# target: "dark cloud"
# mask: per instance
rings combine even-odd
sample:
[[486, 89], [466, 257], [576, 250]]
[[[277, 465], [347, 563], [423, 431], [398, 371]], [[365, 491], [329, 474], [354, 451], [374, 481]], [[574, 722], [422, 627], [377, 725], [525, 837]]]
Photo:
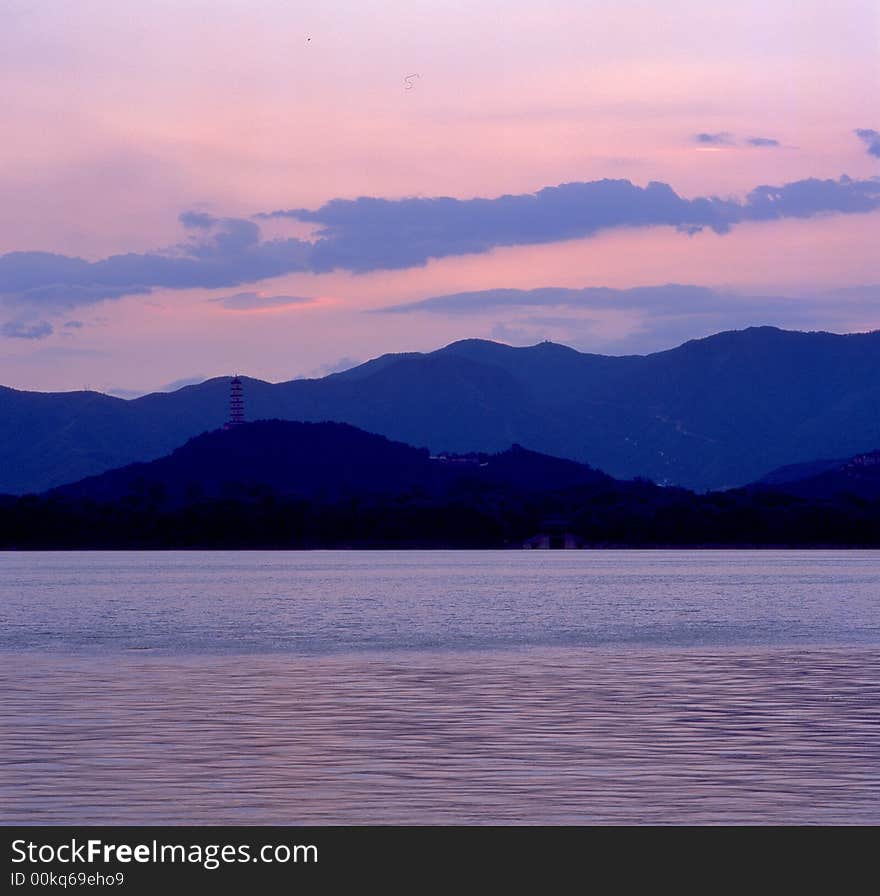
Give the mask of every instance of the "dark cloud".
[[[314, 242], [290, 238], [263, 240], [258, 222], [237, 218], [218, 218], [202, 212], [186, 212], [179, 217], [190, 239], [160, 251], [114, 255], [94, 262], [47, 252], [14, 252], [0, 256], [0, 302], [13, 311], [50, 315], [109, 299], [148, 293], [156, 289], [219, 288], [248, 284], [293, 272], [324, 272], [340, 269], [357, 273], [420, 266], [434, 258], [487, 252], [497, 247], [547, 243], [587, 237], [611, 228], [670, 226], [690, 235], [708, 228], [721, 235], [740, 222], [869, 212], [880, 208], [880, 177], [858, 181], [844, 176], [837, 180], [808, 179], [777, 186], [760, 185], [743, 200], [711, 196], [683, 199], [667, 184], [653, 181], [643, 187], [624, 179], [568, 183], [527, 194], [461, 200], [447, 197], [391, 199], [374, 198], [334, 199], [316, 209], [295, 209], [264, 213], [255, 218], [289, 218], [317, 226]], [[272, 297], [258, 301], [254, 293], [240, 293], [223, 300], [252, 308], [278, 300], [302, 302], [299, 297]]]
[[702, 132], [693, 135], [692, 140], [699, 145], [718, 146], [726, 146], [733, 145], [735, 141], [732, 134], [725, 132], [710, 133]]
[[622, 289], [603, 287], [568, 288], [546, 287], [527, 290], [502, 288], [443, 295], [408, 303], [372, 310], [365, 313], [395, 313], [427, 312], [449, 314], [482, 314], [502, 310], [543, 308], [585, 310], [633, 310], [672, 315], [722, 311], [730, 308], [756, 310], [777, 306], [789, 308], [832, 307], [854, 310], [880, 309], [880, 284], [871, 284], [820, 292], [795, 298], [769, 295], [747, 295], [723, 291], [704, 286], [680, 284], [666, 284]]
[[232, 295], [208, 300], [220, 304], [224, 308], [234, 310], [248, 310], [298, 304], [306, 304], [314, 302], [314, 298], [283, 295], [264, 295], [258, 292], [243, 292]]
[[746, 143], [751, 146], [756, 147], [778, 147], [781, 145], [779, 141], [773, 138], [763, 137], [757, 136], [759, 137], [753, 137], [747, 138]]
[[[7, 293], [2, 293], [5, 304], [17, 305], [29, 308], [41, 308], [47, 313], [68, 310], [92, 304], [107, 299], [116, 299], [129, 295], [144, 295], [151, 292], [151, 288], [136, 284], [121, 285], [113, 288], [106, 286], [52, 283], [47, 285], [18, 291], [11, 290]], [[4, 257], [0, 257], [0, 277], [2, 277], [2, 262]], [[39, 258], [34, 265], [39, 266]]]
[[[708, 146], [729, 147], [737, 145], [737, 141], [733, 134], [726, 132], [708, 133], [705, 132], [692, 135], [692, 142], [702, 146]], [[760, 136], [754, 136], [745, 139], [744, 143], [748, 146], [769, 148], [770, 147], [778, 147], [781, 145], [778, 139]]]
[[83, 327], [84, 323], [78, 320], [70, 320], [64, 323], [64, 328], [71, 329], [79, 329]]
[[865, 213], [880, 209], [880, 178], [858, 181], [843, 175], [839, 180], [821, 180], [812, 178], [787, 184], [781, 187], [761, 186], [750, 192], [743, 207], [741, 220], [767, 220], [783, 218], [807, 218], [826, 213]]
[[880, 132], [873, 129], [856, 129], [854, 132], [865, 144], [867, 152], [871, 155], [880, 158]]
[[6, 304], [58, 311], [128, 295], [146, 294], [157, 288], [218, 288], [238, 285], [306, 269], [306, 258], [311, 245], [295, 239], [260, 241], [260, 227], [251, 220], [228, 218], [219, 219], [202, 213], [187, 212], [180, 216], [181, 223], [194, 233], [190, 240], [156, 252], [119, 254], [95, 262], [46, 252], [15, 252], [0, 256], [0, 295]]
[[19, 321], [10, 321], [0, 326], [0, 333], [7, 338], [16, 338], [32, 340], [41, 340], [51, 335], [54, 331], [52, 325], [45, 321], [34, 323]]
[[354, 200], [335, 199], [316, 210], [300, 209], [270, 213], [276, 217], [289, 217], [321, 226], [309, 260], [312, 270], [322, 272], [340, 268], [356, 272], [411, 267], [425, 264], [430, 258], [486, 252], [496, 247], [550, 242], [588, 236], [606, 228], [669, 224], [682, 227], [709, 226], [721, 232], [727, 230], [736, 204], [716, 199], [683, 200], [668, 185], [654, 181], [642, 188], [626, 180], [603, 180], [547, 187], [534, 194], [507, 195], [491, 199], [418, 198], [394, 200], [364, 197]]
[[192, 229], [209, 229], [217, 223], [218, 219], [207, 213], [198, 212], [190, 210], [182, 213], [177, 218], [185, 228]]
[[740, 222], [794, 217], [806, 218], [821, 214], [869, 212], [880, 208], [880, 178], [856, 181], [845, 176], [837, 180], [808, 179], [778, 186], [760, 185], [743, 200], [710, 197], [682, 198], [666, 183], [652, 182], [643, 188], [625, 180], [605, 180], [564, 184], [524, 195], [507, 195], [492, 199], [414, 198], [395, 200], [373, 198], [335, 199], [315, 210], [297, 209], [268, 212], [267, 217], [286, 217], [320, 225], [308, 264], [316, 273], [338, 269], [360, 272], [420, 266], [432, 258], [485, 252], [497, 247], [544, 243], [587, 237], [606, 229], [623, 227], [672, 226], [691, 235], [708, 227], [721, 235]]

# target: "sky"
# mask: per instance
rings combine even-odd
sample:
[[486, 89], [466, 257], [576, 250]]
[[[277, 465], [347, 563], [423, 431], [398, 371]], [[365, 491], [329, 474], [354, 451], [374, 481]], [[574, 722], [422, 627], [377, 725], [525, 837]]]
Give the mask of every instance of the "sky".
[[607, 354], [655, 352], [724, 329], [766, 324], [843, 332], [880, 329], [880, 2], [876, 0], [601, 0], [328, 0], [318, 5], [279, 0], [4, 0], [0, 7], [0, 89], [5, 137], [0, 143], [0, 385], [48, 391], [92, 388], [126, 397], [236, 372], [272, 381], [324, 375], [386, 352], [430, 350], [474, 336], [523, 346], [547, 339]]

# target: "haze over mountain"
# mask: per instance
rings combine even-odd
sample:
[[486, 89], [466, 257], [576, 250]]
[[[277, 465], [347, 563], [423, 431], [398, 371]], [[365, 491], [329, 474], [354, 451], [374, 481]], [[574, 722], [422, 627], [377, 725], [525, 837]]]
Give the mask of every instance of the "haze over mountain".
[[[551, 342], [522, 349], [480, 340], [465, 340], [427, 354], [386, 355], [347, 371], [318, 379], [271, 384], [245, 378], [246, 418], [343, 422], [436, 452], [502, 451], [515, 442], [535, 451], [585, 462], [618, 478], [641, 476], [698, 489], [731, 487], [755, 481], [774, 468], [824, 457], [846, 457], [872, 450], [880, 443], [880, 332], [844, 335], [793, 332], [764, 327], [722, 333], [652, 355], [619, 357], [585, 354]], [[159, 393], [128, 401], [90, 392], [44, 394], [0, 388], [0, 493], [39, 491], [136, 461], [150, 460], [169, 453], [194, 435], [220, 427], [228, 415], [228, 378], [218, 378], [171, 393]]]

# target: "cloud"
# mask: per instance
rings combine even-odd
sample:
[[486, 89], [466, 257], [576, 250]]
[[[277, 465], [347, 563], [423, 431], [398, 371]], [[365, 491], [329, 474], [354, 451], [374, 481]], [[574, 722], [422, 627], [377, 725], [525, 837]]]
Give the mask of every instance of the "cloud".
[[693, 142], [705, 146], [729, 146], [735, 143], [733, 136], [727, 132], [708, 133], [704, 132], [692, 135]]
[[[61, 284], [57, 283], [5, 294], [6, 304], [16, 304], [23, 307], [44, 309], [48, 312], [59, 312], [93, 304], [108, 299], [116, 299], [131, 295], [144, 295], [151, 292], [151, 288], [136, 284], [123, 284], [116, 287], [93, 285]], [[33, 262], [38, 269], [42, 261], [36, 257]], [[3, 255], [0, 259], [0, 277], [2, 277], [2, 267]], [[40, 253], [20, 253], [36, 255]]]
[[199, 374], [192, 376], [178, 379], [159, 387], [157, 391], [162, 392], [172, 392], [187, 386], [200, 384], [208, 378], [204, 375]]
[[226, 309], [235, 310], [254, 310], [266, 308], [306, 304], [314, 302], [314, 298], [282, 295], [266, 295], [260, 292], [243, 292], [228, 296], [208, 300], [217, 303]]
[[105, 394], [110, 396], [127, 400], [135, 399], [141, 397], [146, 394], [149, 394], [141, 390], [134, 390], [118, 387], [104, 387], [101, 391]]
[[67, 329], [79, 329], [84, 327], [84, 322], [77, 320], [70, 320], [65, 322], [63, 326]]
[[496, 323], [491, 329], [489, 335], [493, 341], [498, 341], [512, 345], [529, 345], [548, 340], [548, 333], [535, 324], [540, 323], [535, 319], [526, 319], [526, 326], [511, 326], [502, 322]]
[[260, 227], [250, 219], [218, 218], [202, 213], [186, 212], [180, 216], [181, 223], [192, 233], [189, 240], [155, 252], [118, 254], [95, 262], [46, 252], [13, 252], [0, 256], [0, 296], [6, 305], [57, 311], [130, 295], [146, 294], [157, 288], [217, 288], [238, 285], [307, 269], [306, 260], [311, 245], [296, 239], [260, 240]]
[[880, 132], [873, 129], [856, 129], [854, 132], [865, 144], [867, 152], [871, 155], [880, 158]]
[[773, 138], [763, 137], [758, 136], [747, 138], [746, 142], [749, 146], [756, 147], [778, 147], [781, 145], [779, 141]]
[[[488, 252], [495, 248], [586, 238], [612, 228], [671, 226], [690, 235], [708, 228], [722, 235], [741, 222], [872, 212], [880, 207], [880, 177], [857, 181], [845, 176], [835, 180], [808, 179], [776, 186], [760, 185], [743, 199], [708, 196], [686, 199], [662, 181], [639, 186], [626, 179], [607, 179], [550, 186], [533, 193], [485, 198], [334, 199], [315, 209], [289, 209], [255, 215], [255, 219], [288, 218], [317, 226], [313, 241], [288, 238], [264, 240], [256, 220], [217, 217], [201, 212], [184, 212], [179, 219], [190, 235], [186, 241], [153, 252], [119, 254], [95, 261], [46, 252], [13, 252], [0, 256], [0, 302], [17, 317], [62, 315], [74, 308], [124, 296], [147, 294], [156, 289], [219, 288], [248, 284], [294, 272], [322, 273], [340, 269], [355, 273], [423, 266], [431, 259]], [[220, 301], [242, 309], [308, 301], [299, 297], [262, 297], [256, 292], [239, 292]]]
[[[732, 133], [726, 132], [708, 133], [704, 132], [692, 135], [692, 142], [705, 147], [734, 147], [738, 142]], [[781, 146], [780, 141], [776, 139], [762, 136], [755, 136], [744, 139], [745, 145], [752, 147], [768, 148]]]
[[440, 296], [378, 310], [378, 313], [430, 313], [474, 318], [466, 324], [470, 332], [480, 331], [481, 326], [489, 337], [514, 344], [528, 344], [547, 339], [563, 342], [584, 350], [619, 354], [651, 352], [716, 332], [756, 325], [770, 325], [805, 330], [828, 329], [851, 331], [855, 321], [876, 321], [880, 312], [880, 285], [869, 285], [794, 297], [773, 295], [744, 295], [697, 285], [668, 284], [624, 289], [597, 287], [570, 289], [550, 287], [529, 290], [494, 289]]
[[346, 371], [358, 366], [362, 363], [362, 361], [345, 355], [334, 362], [322, 365], [317, 368], [308, 375], [310, 378], [323, 377], [332, 374]]
[[487, 252], [496, 247], [545, 243], [588, 237], [606, 229], [626, 227], [671, 226], [691, 235], [707, 228], [723, 235], [739, 222], [812, 217], [821, 214], [870, 212], [880, 208], [880, 178], [857, 181], [844, 176], [837, 180], [807, 179], [778, 186], [760, 185], [741, 200], [712, 196], [687, 199], [678, 195], [667, 183], [653, 182], [642, 188], [625, 179], [569, 183], [543, 189], [533, 194], [507, 195], [492, 199], [410, 198], [394, 200], [374, 198], [335, 199], [315, 210], [295, 209], [266, 213], [265, 217], [286, 217], [319, 225], [318, 236], [309, 257], [309, 267], [317, 273], [340, 269], [355, 272], [407, 268], [426, 264], [432, 258]]
[[793, 298], [784, 296], [748, 295], [723, 291], [704, 286], [680, 284], [666, 284], [621, 289], [606, 287], [589, 287], [579, 288], [544, 287], [529, 290], [500, 288], [444, 295], [364, 312], [401, 314], [416, 312], [451, 314], [481, 314], [503, 309], [561, 308], [583, 310], [639, 310], [674, 315], [723, 310], [733, 307], [760, 310], [765, 307], [782, 306], [788, 308], [824, 305], [842, 307], [869, 307], [880, 309], [880, 284], [860, 285]]
[[[690, 285], [667, 284], [654, 286], [619, 289], [604, 287], [589, 287], [578, 289], [547, 287], [528, 290], [512, 289], [493, 289], [444, 295], [374, 310], [367, 313], [395, 313], [428, 312], [450, 314], [477, 314], [512, 308], [565, 308], [587, 310], [648, 310], [671, 314], [701, 312], [727, 306], [734, 300], [741, 306], [743, 300], [740, 296], [734, 299], [707, 287]], [[759, 303], [767, 300], [761, 296], [750, 301]]]
[[217, 220], [215, 217], [207, 213], [192, 211], [185, 211], [178, 216], [178, 219], [185, 228], [192, 229], [200, 229], [207, 230], [214, 226]]
[[194, 376], [181, 378], [165, 384], [151, 390], [109, 386], [101, 389], [105, 394], [128, 400], [134, 399], [158, 392], [172, 392], [188, 386], [201, 384], [209, 377], [200, 374]]
[[32, 340], [39, 340], [49, 337], [54, 331], [53, 326], [46, 321], [42, 321], [32, 324], [27, 322], [17, 321], [11, 321], [3, 324], [0, 328], [0, 333], [7, 338], [16, 338]]

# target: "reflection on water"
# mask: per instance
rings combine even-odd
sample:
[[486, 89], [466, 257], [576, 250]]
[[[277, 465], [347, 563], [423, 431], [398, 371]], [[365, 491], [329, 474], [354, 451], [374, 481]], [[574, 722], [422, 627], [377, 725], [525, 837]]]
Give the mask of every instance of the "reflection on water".
[[597, 649], [537, 647], [519, 651], [419, 652], [301, 657], [269, 655], [75, 657], [35, 652], [0, 654], [4, 699], [0, 711], [0, 816], [6, 823], [303, 823], [880, 822], [880, 653], [874, 648]]

